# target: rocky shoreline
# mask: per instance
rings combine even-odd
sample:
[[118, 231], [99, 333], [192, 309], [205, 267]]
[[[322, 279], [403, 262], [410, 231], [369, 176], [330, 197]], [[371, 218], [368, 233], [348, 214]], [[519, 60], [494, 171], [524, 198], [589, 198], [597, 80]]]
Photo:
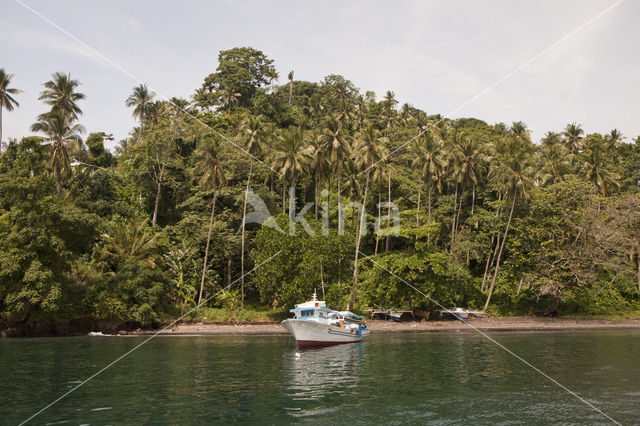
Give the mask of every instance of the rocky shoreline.
[[[115, 320], [91, 320], [87, 319], [68, 322], [42, 322], [34, 324], [5, 324], [0, 330], [0, 337], [38, 337], [94, 335], [105, 335], [144, 336], [157, 334], [162, 335], [245, 335], [268, 334], [288, 334], [277, 322], [247, 322], [235, 324], [193, 321], [183, 322], [164, 328], [142, 328], [137, 322], [126, 322]], [[619, 320], [564, 318], [545, 318], [529, 316], [531, 317], [509, 317], [475, 318], [466, 323], [458, 321], [444, 321], [398, 322], [376, 320], [368, 321], [369, 327], [373, 333], [471, 331], [475, 329], [486, 331], [557, 331], [580, 330], [633, 329], [640, 329], [640, 319], [623, 319]]]
[[[640, 329], [640, 319], [620, 320], [528, 317], [500, 317], [498, 318], [480, 318], [472, 319], [467, 323], [456, 321], [393, 322], [376, 320], [368, 322], [369, 328], [375, 333], [408, 332], [437, 332], [474, 330], [493, 331], [551, 331], [574, 330], [623, 329]], [[158, 330], [137, 330], [120, 333], [130, 335], [150, 335], [158, 333], [160, 335], [215, 335], [288, 334], [277, 321], [272, 323], [255, 323], [233, 324], [193, 323], [177, 324], [169, 328]]]

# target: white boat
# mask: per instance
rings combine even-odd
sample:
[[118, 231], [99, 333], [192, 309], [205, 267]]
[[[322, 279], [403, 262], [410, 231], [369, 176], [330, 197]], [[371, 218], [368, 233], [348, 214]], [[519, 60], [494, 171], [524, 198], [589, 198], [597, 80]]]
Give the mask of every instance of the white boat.
[[370, 332], [361, 316], [356, 315], [349, 311], [335, 311], [326, 307], [325, 301], [318, 301], [315, 292], [312, 300], [295, 306], [290, 312], [296, 314], [293, 318], [282, 321], [281, 325], [294, 336], [299, 347], [318, 346], [358, 342], [369, 336]]

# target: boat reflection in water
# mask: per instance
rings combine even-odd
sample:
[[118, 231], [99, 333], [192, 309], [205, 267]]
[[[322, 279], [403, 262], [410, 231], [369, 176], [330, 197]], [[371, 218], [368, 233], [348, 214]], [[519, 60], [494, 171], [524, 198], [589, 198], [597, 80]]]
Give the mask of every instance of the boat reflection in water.
[[[292, 351], [287, 351], [285, 355], [285, 370], [288, 374], [286, 385], [287, 394], [291, 399], [292, 407], [287, 409], [289, 414], [296, 417], [310, 416], [319, 414], [318, 410], [328, 412], [339, 409], [337, 404], [331, 404], [333, 400], [340, 401], [346, 396], [354, 394], [357, 390], [360, 375], [360, 371], [364, 364], [364, 350], [367, 344], [356, 343], [349, 345], [341, 345]], [[319, 401], [324, 399], [326, 404], [319, 404], [306, 405], [304, 401]]]

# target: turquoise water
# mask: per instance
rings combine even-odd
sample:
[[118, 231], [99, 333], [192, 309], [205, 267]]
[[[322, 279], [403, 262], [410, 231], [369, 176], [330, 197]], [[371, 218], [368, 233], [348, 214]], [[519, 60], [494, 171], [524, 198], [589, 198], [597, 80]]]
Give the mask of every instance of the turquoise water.
[[[35, 418], [32, 423], [106, 424], [255, 422], [260, 423], [322, 423], [543, 424], [549, 423], [582, 424], [611, 424], [606, 418], [476, 332], [376, 334], [367, 342], [299, 352], [288, 336], [257, 336], [157, 337]], [[593, 332], [531, 333], [491, 333], [491, 336], [623, 424], [640, 423], [640, 331], [599, 331]], [[145, 339], [140, 337], [76, 337], [0, 340], [0, 423], [16, 425]]]

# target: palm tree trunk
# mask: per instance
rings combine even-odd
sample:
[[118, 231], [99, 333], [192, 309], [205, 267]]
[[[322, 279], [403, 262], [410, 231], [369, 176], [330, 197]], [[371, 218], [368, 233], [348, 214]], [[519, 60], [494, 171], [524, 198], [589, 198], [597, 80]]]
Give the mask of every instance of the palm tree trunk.
[[288, 104], [291, 105], [292, 99], [293, 84], [293, 80], [290, 80], [289, 83], [289, 95]]
[[[483, 283], [482, 281], [481, 291], [486, 291], [487, 278], [491, 276], [489, 272], [489, 268], [493, 266], [493, 264], [498, 252], [500, 244], [500, 235], [497, 235], [497, 240], [494, 251], [488, 256], [483, 277]], [[491, 243], [492, 245], [494, 241], [494, 237], [492, 237]]]
[[338, 201], [338, 225], [339, 233], [344, 230], [343, 217], [342, 205], [341, 196], [341, 164], [339, 164], [338, 169], [337, 183]]
[[431, 221], [431, 217], [432, 199], [432, 186], [431, 181], [429, 181], [428, 188], [428, 222], [430, 225]]
[[[493, 266], [494, 261], [500, 244], [500, 235], [498, 234], [496, 235], [492, 235], [490, 244], [493, 245], [494, 241], [497, 237], [496, 247], [492, 253], [488, 256], [482, 283], [481, 291], [486, 291], [486, 285], [487, 277], [491, 275], [488, 274], [489, 267]], [[496, 218], [500, 218], [502, 211], [500, 207], [496, 207]], [[502, 201], [502, 195], [500, 191], [498, 194], [498, 201]]]
[[460, 200], [458, 206], [458, 211], [456, 217], [456, 234], [459, 228], [459, 223], [462, 207], [464, 199], [464, 187], [461, 188]]
[[388, 205], [387, 228], [387, 233], [385, 245], [385, 250], [387, 253], [390, 249], [390, 237], [389, 232], [391, 216], [391, 166], [392, 165], [388, 164]]
[[2, 120], [2, 111], [3, 109], [1, 105], [0, 108], [0, 154], [2, 154], [2, 135], [3, 137], [2, 130], [3, 125]]
[[356, 241], [355, 255], [354, 268], [353, 283], [350, 297], [349, 308], [353, 307], [355, 300], [355, 292], [358, 280], [358, 271], [359, 263], [358, 265], [359, 258], [360, 246], [366, 213], [365, 214], [368, 191], [368, 189], [370, 174], [370, 169], [368, 169], [367, 174], [362, 208], [360, 212], [359, 225], [358, 229], [356, 231], [357, 236]]
[[316, 176], [315, 179], [315, 187], [314, 191], [315, 193], [314, 197], [315, 207], [315, 219], [317, 222], [318, 218], [318, 205], [319, 207], [318, 198], [318, 176]]
[[455, 188], [454, 203], [454, 207], [452, 221], [451, 235], [450, 248], [450, 253], [452, 250], [455, 233], [456, 216], [457, 210], [458, 188], [458, 184], [457, 182]]
[[471, 216], [475, 215], [474, 214], [474, 210], [476, 194], [476, 186], [474, 183], [472, 193], [472, 199]]
[[216, 199], [216, 193], [214, 190], [211, 212], [208, 233], [204, 259], [201, 280], [199, 295], [198, 300], [198, 306], [200, 306], [202, 297], [205, 279], [207, 267], [208, 253], [210, 244], [210, 240], [212, 231], [212, 227], [214, 216], [215, 207]]
[[286, 183], [283, 179], [282, 186], [282, 212], [283, 214], [286, 213], [286, 203], [285, 201]]
[[157, 189], [154, 206], [154, 210], [152, 220], [152, 226], [155, 226], [157, 221], [157, 216], [159, 204], [159, 202], [161, 194], [161, 190], [162, 178], [160, 177], [157, 182]]
[[137, 145], [140, 142], [141, 138], [142, 131], [143, 125], [142, 119], [140, 122], [140, 126], [136, 142]]
[[419, 225], [419, 219], [420, 207], [421, 191], [422, 183], [422, 179], [420, 179], [418, 191], [417, 203], [416, 220], [416, 227], [420, 226]]
[[517, 194], [515, 187], [514, 189], [513, 200], [509, 216], [505, 230], [500, 247], [496, 261], [496, 266], [489, 291], [486, 303], [483, 310], [485, 310], [488, 308], [494, 287], [495, 283], [499, 270], [500, 262], [506, 239], [508, 233], [514, 210]]
[[[381, 201], [381, 190], [380, 183], [378, 183], [378, 206], [377, 204], [378, 210], [378, 218], [377, 223], [380, 224], [381, 214], [381, 205], [380, 207]], [[376, 238], [374, 255], [377, 255], [379, 246], [379, 239], [377, 235], [376, 234]]]
[[248, 193], [250, 186], [251, 177], [252, 173], [253, 159], [252, 157], [250, 163], [250, 168], [245, 193], [243, 211], [242, 227], [241, 244], [241, 306], [244, 307], [244, 267], [245, 245], [245, 224], [247, 203]]

